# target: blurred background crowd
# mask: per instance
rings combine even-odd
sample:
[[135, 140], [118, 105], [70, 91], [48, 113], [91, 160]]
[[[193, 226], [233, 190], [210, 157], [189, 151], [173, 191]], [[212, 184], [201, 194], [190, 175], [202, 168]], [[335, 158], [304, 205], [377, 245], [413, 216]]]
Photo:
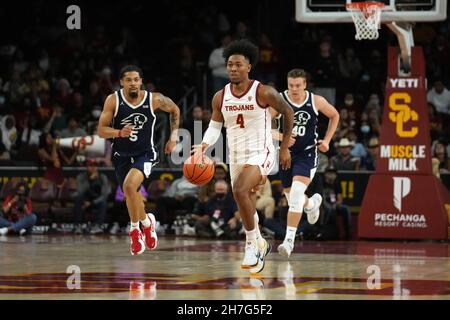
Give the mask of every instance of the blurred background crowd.
[[[101, 177], [87, 171], [87, 185], [95, 190], [89, 195], [78, 187], [76, 181], [65, 176], [61, 168], [82, 166], [111, 167], [110, 153], [92, 160], [79, 150], [59, 148], [55, 139], [95, 134], [97, 122], [106, 96], [119, 88], [118, 70], [126, 64], [135, 64], [143, 68], [145, 89], [158, 91], [172, 98], [183, 110], [181, 127], [193, 132], [193, 120], [201, 121], [205, 130], [211, 115], [211, 96], [227, 83], [225, 64], [221, 54], [223, 49], [231, 40], [245, 38], [252, 40], [260, 49], [260, 60], [252, 72], [252, 77], [281, 91], [286, 90], [286, 73], [292, 68], [304, 68], [309, 74], [309, 90], [325, 96], [340, 112], [340, 123], [329, 152], [322, 155], [318, 171], [324, 173], [317, 185], [336, 194], [331, 208], [338, 213], [340, 189], [332, 178], [341, 170], [375, 170], [384, 100], [387, 46], [397, 44], [394, 35], [383, 28], [379, 39], [374, 41], [354, 41], [354, 25], [300, 24], [296, 22], [294, 1], [263, 1], [227, 2], [162, 0], [157, 2], [140, 1], [128, 2], [81, 1], [81, 30], [67, 30], [66, 23], [68, 2], [48, 3], [42, 0], [32, 2], [25, 11], [19, 3], [5, 3], [0, 10], [0, 166], [39, 166], [45, 168], [42, 174], [59, 195], [67, 188], [79, 192], [71, 199], [80, 208], [101, 212], [91, 228], [95, 234], [106, 221], [111, 221], [108, 229], [116, 233], [120, 226], [118, 221], [106, 216], [103, 201], [118, 201], [117, 189], [112, 180], [108, 191], [88, 181]], [[224, 177], [217, 177], [208, 185], [209, 191], [205, 192], [181, 182], [161, 180], [149, 184], [142, 190], [160, 212], [161, 226], [187, 225], [204, 233], [216, 234], [226, 225], [230, 234], [239, 234], [239, 224], [234, 217], [235, 204], [229, 196], [226, 165], [221, 165]], [[427, 98], [430, 123], [431, 148], [437, 174], [450, 172], [450, 93], [449, 88], [450, 70], [449, 19], [443, 22], [417, 24], [414, 30], [415, 44], [423, 47], [426, 59], [428, 86]], [[263, 206], [269, 231], [278, 236], [284, 227], [279, 228], [281, 213], [285, 205], [279, 186], [274, 182], [261, 197], [266, 201]], [[169, 129], [166, 118], [159, 114], [161, 124], [157, 129], [158, 145], [162, 147]], [[213, 217], [218, 205], [227, 213], [224, 222]], [[219, 225], [218, 229], [205, 222], [204, 216], [208, 216]], [[328, 124], [322, 118], [319, 125], [322, 136]], [[171, 167], [170, 160], [163, 158], [159, 167]], [[7, 198], [5, 182], [2, 187], [2, 200]], [[351, 237], [348, 221], [344, 237]], [[73, 221], [81, 225], [83, 217], [75, 217]], [[82, 232], [76, 224], [73, 232]], [[173, 188], [186, 188], [182, 193]], [[43, 190], [52, 189], [44, 183]], [[207, 204], [212, 199], [218, 203]], [[350, 215], [343, 209], [343, 216]], [[26, 228], [16, 227], [18, 232]], [[217, 194], [226, 194], [221, 199]]]

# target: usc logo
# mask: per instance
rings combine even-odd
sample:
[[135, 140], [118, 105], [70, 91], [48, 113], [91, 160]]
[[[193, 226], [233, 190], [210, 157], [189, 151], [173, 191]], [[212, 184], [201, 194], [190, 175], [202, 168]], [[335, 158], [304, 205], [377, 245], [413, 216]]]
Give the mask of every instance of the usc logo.
[[410, 121], [418, 121], [418, 113], [410, 108], [409, 105], [411, 102], [411, 97], [408, 93], [404, 92], [402, 93], [394, 93], [390, 95], [389, 100], [389, 107], [395, 112], [389, 112], [389, 118], [392, 122], [396, 123], [396, 132], [398, 136], [408, 138], [415, 137], [418, 133], [418, 128], [416, 125], [409, 130], [404, 130], [404, 124]]

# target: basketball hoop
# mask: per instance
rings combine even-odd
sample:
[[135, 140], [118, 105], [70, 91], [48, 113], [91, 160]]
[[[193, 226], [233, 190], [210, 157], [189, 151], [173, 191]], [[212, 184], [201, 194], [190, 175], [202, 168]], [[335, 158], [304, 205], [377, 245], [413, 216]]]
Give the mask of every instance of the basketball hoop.
[[358, 2], [350, 3], [346, 4], [346, 8], [350, 13], [352, 17], [353, 21], [355, 25], [356, 31], [355, 40], [369, 39], [371, 40], [379, 38], [378, 29], [380, 29], [380, 24], [381, 12], [384, 7], [384, 3], [378, 2], [368, 1], [370, 2]]

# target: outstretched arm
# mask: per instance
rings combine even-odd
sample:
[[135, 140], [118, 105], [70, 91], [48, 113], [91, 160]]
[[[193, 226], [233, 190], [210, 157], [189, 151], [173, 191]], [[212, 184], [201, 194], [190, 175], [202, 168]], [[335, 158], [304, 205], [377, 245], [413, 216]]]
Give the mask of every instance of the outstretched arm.
[[264, 105], [268, 105], [274, 109], [284, 117], [283, 132], [283, 137], [280, 148], [280, 162], [283, 169], [290, 169], [291, 159], [289, 149], [290, 140], [292, 131], [293, 123], [293, 111], [281, 97], [279, 93], [276, 90], [269, 86], [263, 85], [258, 92], [258, 101], [262, 102]]
[[318, 111], [322, 113], [329, 118], [329, 122], [327, 130], [324, 139], [318, 141], [318, 147], [321, 152], [327, 152], [329, 149], [329, 144], [336, 130], [339, 123], [339, 114], [335, 108], [324, 98], [321, 96], [314, 95], [314, 103]]
[[180, 119], [180, 111], [178, 107], [170, 98], [165, 96], [160, 93], [154, 93], [152, 100], [153, 109], [156, 110], [159, 108], [165, 112], [170, 113], [170, 120], [171, 134], [169, 139], [165, 146], [165, 153], [168, 154], [172, 152], [176, 145], [178, 131]]

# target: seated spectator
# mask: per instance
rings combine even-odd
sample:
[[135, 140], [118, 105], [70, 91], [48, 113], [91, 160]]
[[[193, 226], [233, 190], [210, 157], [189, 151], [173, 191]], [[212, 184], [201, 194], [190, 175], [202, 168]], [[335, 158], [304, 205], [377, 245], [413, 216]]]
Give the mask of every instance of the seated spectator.
[[436, 112], [436, 109], [432, 103], [428, 103], [429, 121], [430, 133], [431, 141], [434, 141], [440, 138], [443, 134], [443, 115], [440, 114]]
[[41, 163], [41, 165], [45, 167], [44, 178], [53, 182], [60, 188], [64, 182], [64, 176], [63, 172], [61, 168], [61, 153], [51, 133], [45, 133], [45, 132], [41, 134], [39, 141], [38, 155]]
[[228, 182], [229, 184], [228, 177], [228, 168], [226, 164], [222, 163], [218, 162], [220, 163], [216, 163], [215, 167], [214, 176], [212, 180], [200, 188], [198, 195], [198, 201], [203, 203], [208, 201], [214, 194], [215, 190], [215, 182], [219, 180], [224, 180]]
[[263, 187], [262, 187], [257, 191], [256, 192], [256, 209], [264, 213], [264, 217], [267, 218], [273, 218], [274, 216], [275, 205], [275, 201], [273, 197], [272, 196], [272, 189], [271, 184], [269, 179], [266, 179], [266, 182]]
[[356, 134], [354, 130], [350, 130], [348, 133], [347, 137], [349, 140], [352, 146], [353, 146], [350, 152], [350, 153], [353, 157], [360, 158], [364, 157], [368, 154], [365, 148], [363, 143], [359, 142]]
[[351, 214], [349, 208], [343, 204], [342, 191], [339, 181], [337, 178], [337, 170], [330, 165], [325, 172], [323, 182], [323, 197], [324, 215], [321, 222], [322, 228], [321, 232], [317, 234], [316, 239], [333, 239], [333, 228], [336, 232], [338, 229], [336, 219], [337, 215], [342, 215], [344, 226], [344, 238], [348, 241], [351, 237]]
[[212, 83], [212, 89], [214, 93], [222, 89], [229, 81], [228, 74], [226, 68], [225, 61], [222, 56], [224, 48], [231, 42], [231, 35], [226, 34], [221, 37], [221, 46], [215, 49], [211, 52], [209, 56], [208, 65], [211, 71]]
[[86, 131], [82, 128], [79, 127], [79, 123], [77, 119], [77, 118], [73, 116], [69, 118], [68, 123], [68, 127], [62, 130], [61, 133], [61, 138], [67, 138], [76, 137], [87, 136], [87, 135]]
[[[193, 107], [192, 112], [192, 113], [188, 118], [183, 124], [184, 128], [189, 131], [190, 135], [191, 141], [194, 145], [196, 143], [194, 138], [198, 138], [200, 142], [202, 136], [201, 136], [206, 130], [208, 126], [208, 124], [203, 123], [203, 108], [198, 105]], [[198, 133], [199, 136], [197, 137], [194, 136], [195, 132], [195, 128], [199, 125], [200, 130]]]
[[350, 151], [353, 146], [350, 141], [346, 138], [341, 138], [338, 145], [339, 150], [337, 155], [336, 155], [330, 159], [330, 165], [334, 167], [337, 171], [344, 170], [359, 170], [360, 166], [360, 159], [355, 157], [351, 156]]
[[37, 220], [36, 216], [32, 211], [32, 203], [29, 194], [29, 190], [25, 181], [21, 181], [17, 184], [15, 194], [7, 196], [3, 202], [2, 211], [0, 215], [0, 235], [6, 235], [10, 233], [16, 233], [22, 235], [30, 233]]
[[434, 144], [433, 158], [436, 158], [439, 162], [439, 166], [438, 166], [440, 175], [441, 174], [450, 172], [450, 160], [444, 143], [440, 141], [439, 141]]
[[367, 153], [365, 157], [362, 157], [361, 162], [361, 168], [362, 170], [375, 171], [377, 158], [379, 155], [379, 141], [377, 137], [372, 137], [369, 141], [367, 147]]
[[17, 131], [15, 125], [15, 118], [11, 115], [7, 115], [2, 118], [1, 117], [0, 126], [1, 131], [0, 133], [1, 141], [3, 144], [5, 148], [7, 153], [11, 156], [11, 154], [14, 150], [14, 148], [17, 138]]
[[163, 194], [163, 196], [157, 199], [156, 204], [157, 211], [156, 216], [160, 221], [162, 225], [167, 225], [168, 231], [170, 226], [172, 225], [175, 219], [175, 211], [180, 210], [187, 211], [187, 213], [191, 213], [197, 200], [197, 194], [200, 187], [191, 183], [182, 175], [180, 178], [175, 180], [171, 185]]
[[433, 88], [428, 91], [427, 96], [427, 101], [435, 106], [437, 112], [446, 115], [450, 115], [450, 92], [445, 86], [441, 79], [436, 79], [433, 84]]
[[106, 217], [107, 201], [110, 190], [110, 185], [108, 179], [105, 174], [98, 172], [98, 168], [96, 162], [92, 160], [87, 160], [86, 163], [87, 171], [80, 173], [77, 177], [77, 193], [74, 210], [75, 216], [75, 221], [76, 225], [74, 229], [74, 233], [82, 233], [81, 224], [83, 221], [84, 216], [87, 210], [89, 210], [95, 213], [95, 219], [94, 224], [90, 231], [91, 235], [104, 232], [100, 227], [105, 221]]
[[197, 235], [205, 237], [217, 237], [229, 239], [234, 239], [238, 238], [239, 232], [242, 226], [237, 206], [229, 189], [228, 183], [223, 180], [218, 180], [215, 184], [215, 195], [209, 199], [206, 203], [200, 203], [192, 217], [195, 222], [195, 228]]

